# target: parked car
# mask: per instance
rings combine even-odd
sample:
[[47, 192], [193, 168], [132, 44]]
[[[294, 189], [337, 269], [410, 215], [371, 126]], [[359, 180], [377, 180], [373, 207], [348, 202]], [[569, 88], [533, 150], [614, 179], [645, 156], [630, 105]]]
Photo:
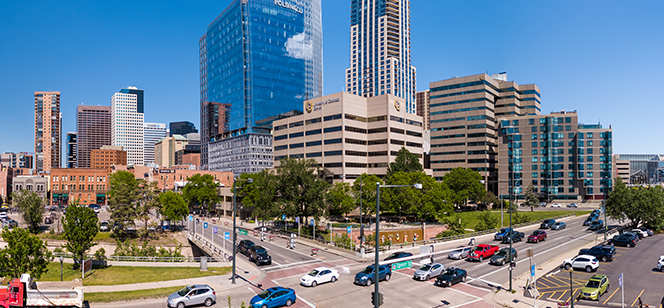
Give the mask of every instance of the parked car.
[[283, 306], [290, 306], [297, 301], [296, 294], [294, 290], [290, 288], [277, 287], [273, 287], [263, 291], [259, 294], [253, 297], [250, 301], [250, 306], [253, 308], [269, 308]]
[[664, 255], [663, 255], [661, 256], [660, 256], [657, 262], [657, 269], [662, 272], [664, 272]]
[[604, 275], [593, 275], [589, 280], [581, 291], [578, 297], [583, 299], [594, 300], [599, 301], [601, 295], [608, 291], [609, 285], [608, 277]]
[[266, 249], [261, 246], [256, 246], [256, 245], [249, 248], [249, 261], [254, 262], [258, 265], [265, 264], [271, 264], [271, 256], [269, 256]]
[[453, 285], [459, 282], [465, 281], [467, 276], [467, 272], [455, 266], [449, 268], [438, 277], [434, 283], [434, 285], [451, 287]]
[[553, 208], [560, 208], [562, 207], [561, 204], [557, 203], [555, 203], [550, 206]]
[[522, 240], [525, 236], [526, 235], [522, 232], [514, 231], [512, 232], [507, 234], [503, 237], [501, 242], [503, 243], [518, 242], [522, 241]]
[[4, 218], [8, 217], [8, 214], [5, 212], [0, 212], [0, 218]]
[[249, 240], [241, 240], [238, 244], [237, 251], [248, 256], [249, 254], [249, 249], [254, 246], [256, 244]]
[[471, 248], [471, 250], [468, 255], [468, 260], [473, 261], [478, 261], [482, 263], [483, 259], [492, 257], [499, 249], [499, 247], [494, 245], [481, 244]]
[[599, 265], [597, 258], [591, 255], [580, 255], [563, 261], [563, 267], [567, 270], [571, 268], [576, 269], [583, 269], [587, 272], [591, 272], [598, 269]]
[[509, 233], [513, 231], [513, 229], [508, 227], [504, 228], [502, 228], [499, 232], [494, 235], [494, 239], [497, 240], [502, 240], [503, 236], [504, 236]]
[[578, 205], [575, 203], [570, 203], [572, 204], [568, 204], [567, 207], [570, 208], [578, 208]]
[[206, 285], [190, 285], [168, 296], [167, 303], [168, 307], [173, 307], [182, 308], [189, 306], [203, 304], [208, 307], [216, 302], [216, 293], [210, 286]]
[[507, 263], [515, 260], [518, 256], [516, 249], [512, 248], [511, 253], [512, 251], [511, 258], [508, 254], [510, 250], [509, 247], [506, 247], [501, 249], [490, 259], [489, 263], [492, 264], [501, 265], [501, 266]]
[[15, 227], [18, 227], [18, 222], [12, 219], [8, 218], [2, 221], [2, 228], [7, 228], [11, 229]]
[[426, 264], [420, 267], [414, 274], [413, 279], [425, 281], [428, 281], [430, 278], [439, 276], [445, 269], [445, 265], [437, 263], [429, 263], [431, 264]]
[[541, 202], [540, 201], [539, 206], [543, 207], [547, 207], [546, 206], [547, 203], [545, 202]]
[[653, 236], [654, 234], [653, 230], [645, 228], [644, 229], [643, 227], [639, 229], [648, 233], [648, 236]]
[[412, 253], [406, 252], [396, 252], [391, 254], [383, 261], [385, 261], [402, 258], [412, 256]]
[[604, 226], [604, 224], [602, 220], [597, 220], [595, 221], [594, 221], [590, 224], [589, 229], [594, 231], [602, 229]]
[[458, 259], [456, 260], [462, 259], [468, 257], [469, 251], [470, 253], [471, 247], [464, 247], [453, 251], [448, 254], [448, 258], [451, 259]]
[[[360, 272], [355, 275], [354, 283], [362, 285], [369, 286], [376, 280], [375, 273], [375, 265], [368, 265], [364, 270]], [[380, 280], [384, 280], [389, 281], [391, 277], [391, 267], [388, 263], [387, 265], [379, 265], [379, 270], [378, 277]]]
[[108, 221], [101, 221], [100, 224], [99, 230], [102, 232], [106, 232], [110, 231], [110, 226]]
[[633, 229], [629, 232], [635, 234], [640, 237], [638, 238], [640, 239], [644, 239], [642, 238], [648, 237], [648, 232], [640, 229]]
[[610, 245], [617, 246], [624, 246], [629, 247], [627, 248], [633, 247], [636, 245], [636, 241], [634, 237], [627, 236], [623, 234], [623, 235], [616, 236], [609, 240]]
[[564, 222], [556, 222], [551, 228], [551, 230], [558, 230], [565, 229], [566, 227], [566, 223]]
[[547, 219], [543, 221], [540, 226], [540, 229], [547, 229], [554, 225], [556, 221], [553, 219]]
[[624, 232], [626, 233], [621, 234], [632, 238], [634, 238], [637, 243], [641, 240], [640, 239], [638, 235], [634, 233], [628, 232]]
[[536, 230], [529, 236], [528, 237], [527, 242], [531, 242], [538, 243], [541, 241], [542, 241], [546, 240], [547, 236], [546, 232], [542, 230]]
[[591, 255], [595, 257], [604, 262], [612, 261], [616, 253], [615, 247], [610, 245], [599, 245], [593, 247], [589, 249], [581, 249], [579, 252], [580, 255]]
[[594, 216], [589, 216], [589, 218], [588, 216], [584, 222], [583, 221], [583, 226], [588, 226], [594, 221], [598, 220], [598, 217]]
[[325, 267], [316, 268], [307, 274], [303, 276], [300, 280], [300, 284], [307, 286], [316, 287], [319, 283], [331, 282], [333, 283], [338, 280], [339, 276], [339, 272], [333, 269]]

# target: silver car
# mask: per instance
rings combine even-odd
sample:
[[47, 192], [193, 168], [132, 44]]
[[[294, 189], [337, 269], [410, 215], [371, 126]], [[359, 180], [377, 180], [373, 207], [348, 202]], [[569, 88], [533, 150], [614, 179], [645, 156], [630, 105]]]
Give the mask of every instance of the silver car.
[[566, 223], [564, 222], [557, 222], [550, 228], [553, 230], [560, 230], [566, 228]]
[[471, 247], [464, 247], [457, 250], [453, 251], [448, 254], [448, 258], [453, 259], [458, 259], [456, 260], [462, 259], [468, 257], [468, 253], [470, 252]]
[[437, 277], [445, 270], [445, 266], [441, 264], [437, 263], [429, 263], [431, 264], [426, 264], [420, 267], [414, 274], [414, 279], [425, 281], [429, 280], [431, 278]]
[[190, 285], [177, 292], [172, 294], [168, 296], [167, 303], [168, 307], [173, 307], [182, 308], [189, 306], [203, 304], [208, 307], [216, 302], [216, 293], [210, 286], [206, 285]]

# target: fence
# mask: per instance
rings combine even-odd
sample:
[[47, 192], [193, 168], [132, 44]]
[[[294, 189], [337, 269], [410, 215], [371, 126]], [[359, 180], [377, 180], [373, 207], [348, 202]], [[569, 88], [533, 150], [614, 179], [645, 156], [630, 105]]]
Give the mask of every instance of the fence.
[[[132, 256], [117, 256], [113, 255], [109, 256], [104, 256], [102, 260], [95, 259], [95, 256], [86, 254], [84, 258], [93, 258], [95, 264], [101, 261], [114, 261], [137, 262], [192, 262], [199, 263], [202, 257], [154, 257]], [[60, 256], [69, 259], [77, 260], [79, 259], [72, 254], [68, 253], [64, 253], [54, 252], [53, 255], [56, 261]], [[224, 262], [228, 260], [222, 260], [222, 258], [216, 257], [207, 257], [207, 262]]]

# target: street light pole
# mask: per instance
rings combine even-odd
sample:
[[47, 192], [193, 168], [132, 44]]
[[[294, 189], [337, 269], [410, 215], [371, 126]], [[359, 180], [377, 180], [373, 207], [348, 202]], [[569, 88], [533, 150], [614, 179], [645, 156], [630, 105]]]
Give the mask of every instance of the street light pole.
[[360, 252], [362, 248], [363, 238], [363, 230], [364, 228], [362, 224], [362, 218], [363, 214], [362, 209], [362, 191], [363, 193], [362, 186], [363, 182], [362, 179], [362, 175], [360, 175]]
[[572, 281], [572, 277], [573, 269], [571, 268], [569, 269], [570, 277], [570, 296], [571, 308], [574, 308], [574, 300], [573, 296]]
[[240, 179], [234, 180], [233, 187], [233, 231], [232, 229], [233, 237], [233, 244], [232, 251], [233, 249], [232, 271], [232, 284], [236, 283], [236, 241], [237, 237], [236, 230], [236, 183], [241, 182], [254, 183], [252, 178], [247, 179]]

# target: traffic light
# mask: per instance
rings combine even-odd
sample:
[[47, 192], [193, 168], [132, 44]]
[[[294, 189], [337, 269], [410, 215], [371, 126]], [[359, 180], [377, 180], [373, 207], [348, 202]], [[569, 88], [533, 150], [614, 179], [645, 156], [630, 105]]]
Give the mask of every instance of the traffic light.
[[371, 303], [374, 304], [376, 303], [376, 299], [375, 292], [371, 292]]
[[360, 228], [360, 234], [358, 238], [358, 239], [362, 239], [364, 236], [364, 228], [362, 225]]
[[378, 305], [380, 306], [384, 303], [384, 299], [383, 294], [382, 292], [379, 292], [379, 301]]
[[510, 266], [509, 270], [513, 270], [515, 268], [516, 264], [515, 262], [510, 262]]
[[373, 292], [371, 293], [372, 299], [372, 304], [376, 304], [377, 301], [379, 307], [381, 305], [384, 303], [384, 297], [382, 292], [379, 292], [377, 297], [375, 293], [375, 292]]

